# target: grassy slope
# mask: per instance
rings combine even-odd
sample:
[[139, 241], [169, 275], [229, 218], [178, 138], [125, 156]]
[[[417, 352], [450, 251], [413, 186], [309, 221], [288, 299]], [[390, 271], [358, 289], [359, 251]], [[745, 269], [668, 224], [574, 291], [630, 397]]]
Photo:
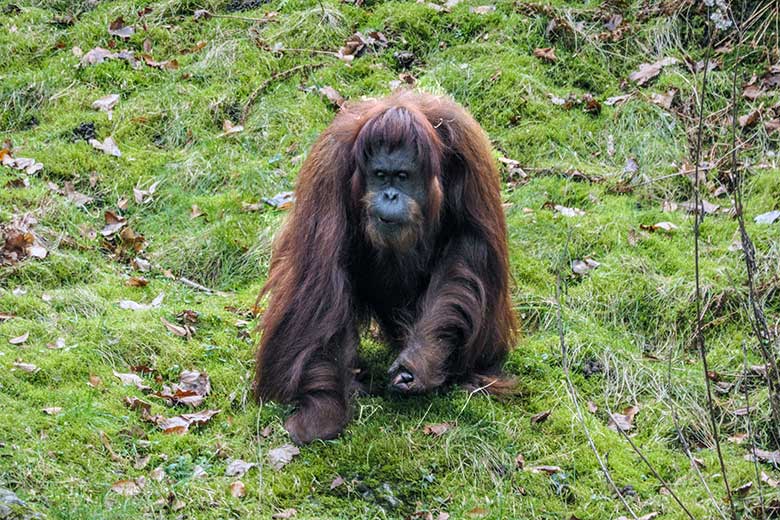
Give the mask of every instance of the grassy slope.
[[[713, 517], [713, 507], [677, 441], [671, 417], [673, 403], [711, 488], [721, 495], [721, 479], [703, 406], [703, 377], [689, 344], [693, 312], [692, 219], [681, 212], [662, 213], [660, 200], [690, 198], [689, 184], [675, 177], [621, 196], [611, 191], [630, 156], [650, 178], [672, 173], [687, 154], [686, 131], [678, 119], [648, 102], [647, 95], [677, 86], [682, 100], [691, 100], [693, 77], [681, 67], [672, 67], [633, 100], [595, 116], [553, 106], [547, 96], [590, 91], [600, 99], [620, 93], [620, 81], [642, 61], [679, 53], [680, 19], [649, 20], [629, 42], [600, 46], [557, 43], [558, 62], [548, 65], [530, 56], [533, 48], [546, 46], [545, 21], [516, 13], [511, 2], [498, 2], [495, 14], [471, 14], [468, 1], [441, 15], [415, 2], [368, 3], [363, 9], [327, 1], [327, 23], [317, 2], [275, 0], [265, 8], [281, 12], [275, 22], [262, 27], [231, 19], [193, 20], [194, 8], [221, 9], [220, 2], [172, 1], [108, 1], [82, 13], [73, 27], [50, 23], [79, 2], [20, 2], [0, 18], [0, 136], [12, 139], [19, 155], [35, 157], [46, 165], [28, 189], [0, 189], [0, 223], [19, 212], [33, 212], [52, 248], [48, 258], [0, 270], [0, 310], [18, 315], [0, 326], [0, 483], [52, 518], [267, 517], [283, 508], [296, 507], [299, 518], [399, 518], [418, 510], [446, 511], [460, 519], [481, 507], [489, 518], [613, 518], [625, 513], [604, 482], [564, 388], [553, 308], [555, 269], [569, 229], [572, 257], [594, 256], [602, 265], [583, 280], [570, 278], [564, 316], [581, 401], [592, 400], [600, 409], [585, 419], [619, 486], [633, 486], [637, 512], [663, 511], [665, 519], [684, 517], [620, 436], [607, 428], [607, 410], [640, 404], [634, 440], [698, 518]], [[442, 395], [401, 400], [373, 396], [357, 401], [355, 419], [341, 439], [304, 448], [292, 464], [277, 473], [266, 464], [265, 452], [286, 442], [281, 425], [286, 410], [273, 404], [258, 408], [248, 395], [254, 341], [241, 338], [226, 305], [251, 308], [267, 267], [270, 240], [284, 215], [242, 212], [240, 205], [293, 187], [298, 157], [334, 115], [326, 100], [298, 86], [333, 86], [349, 99], [388, 93], [397, 50], [412, 50], [420, 59], [412, 71], [424, 90], [448, 93], [470, 109], [503, 153], [533, 168], [575, 169], [608, 178], [604, 183], [577, 183], [558, 175], [535, 175], [527, 185], [506, 193], [517, 306], [526, 332], [508, 367], [524, 384], [524, 396], [504, 404], [453, 390]], [[725, 216], [714, 216], [702, 228], [702, 267], [712, 368], [729, 381], [739, 380], [741, 342], [750, 335], [739, 305], [743, 275], [739, 253], [729, 250], [737, 225]], [[205, 405], [223, 410], [209, 425], [182, 437], [162, 435], [122, 404], [126, 395], [142, 395], [111, 376], [139, 364], [151, 365], [168, 381], [186, 367], [208, 371], [214, 390]], [[143, 290], [124, 286], [132, 268], [111, 258], [98, 242], [80, 237], [79, 226], [102, 227], [102, 214], [122, 196], [132, 199], [125, 213], [132, 227], [146, 237], [148, 258], [163, 268], [233, 294], [228, 297], [203, 295], [154, 272]], [[147, 28], [118, 46], [138, 50], [148, 36], [156, 59], [178, 58], [178, 71], [133, 70], [119, 60], [81, 69], [71, 49], [107, 45], [107, 23], [120, 15], [131, 21], [148, 4]], [[257, 48], [251, 36], [290, 47], [337, 49], [354, 30], [382, 29], [393, 43], [387, 51], [358, 58], [350, 68], [330, 57], [290, 54], [280, 57]], [[243, 133], [219, 139], [222, 119], [235, 119], [249, 93], [270, 74], [312, 60], [328, 64], [318, 71], [274, 84], [256, 101]], [[747, 211], [750, 216], [772, 209], [780, 194], [777, 169], [759, 170], [748, 183]], [[767, 283], [778, 268], [778, 227], [751, 225]], [[92, 121], [100, 139], [112, 134], [124, 157], [112, 158], [71, 137], [73, 127]], [[167, 468], [164, 482], [149, 482], [141, 495], [124, 499], [108, 491], [114, 481], [146, 475], [159, 464]], [[160, 322], [185, 308], [202, 313], [196, 336], [190, 342], [171, 335]], [[723, 444], [732, 485], [755, 480], [743, 445]], [[247, 497], [231, 498], [225, 457], [259, 462], [245, 478]], [[731, 413], [744, 404], [735, 392], [717, 396], [724, 436], [745, 430], [742, 420]], [[96, 200], [81, 210], [47, 188], [47, 181], [70, 182]], [[678, 232], [647, 234], [631, 246], [629, 232], [665, 219], [679, 225]], [[89, 108], [92, 101], [112, 92], [122, 95], [112, 120]], [[119, 309], [118, 300], [150, 301], [164, 291], [163, 307], [138, 313]], [[517, 453], [530, 465], [559, 465], [564, 471], [553, 477], [513, 469]], [[583, 208], [587, 215], [569, 220], [540, 208], [547, 202]], [[151, 204], [132, 203], [133, 186], [161, 182]], [[713, 73], [714, 111], [728, 91], [728, 71]], [[458, 425], [439, 439], [424, 435], [422, 425], [446, 420]], [[591, 358], [600, 359], [607, 372], [586, 379], [580, 367]], [[175, 513], [154, 504], [172, 492], [186, 506]], [[378, 375], [388, 354], [366, 343]], [[36, 375], [10, 369], [16, 359], [39, 365]], [[543, 424], [530, 425], [529, 417], [550, 408], [553, 415]], [[675, 360], [671, 386], [662, 361], [672, 352]], [[5, 341], [28, 331], [31, 337], [21, 348]], [[152, 457], [144, 470], [132, 468], [139, 453]], [[199, 53], [180, 54], [201, 39], [208, 43]], [[100, 438], [103, 431], [120, 459], [113, 460]], [[0, 167], [0, 187], [18, 175]], [[195, 464], [207, 470], [206, 478], [190, 479]], [[206, 217], [189, 218], [192, 203], [206, 212]], [[330, 483], [337, 474], [348, 482], [331, 492]], [[100, 389], [86, 385], [91, 374], [103, 379]], [[58, 416], [43, 415], [46, 406], [63, 407]], [[45, 348], [63, 337], [67, 350]], [[268, 440], [258, 434], [268, 424], [274, 428]], [[90, 171], [100, 176], [95, 188], [89, 186]], [[765, 406], [756, 414], [762, 434]], [[744, 500], [757, 502], [756, 485]], [[776, 298], [767, 311], [777, 320]], [[260, 8], [242, 14], [261, 17]]]

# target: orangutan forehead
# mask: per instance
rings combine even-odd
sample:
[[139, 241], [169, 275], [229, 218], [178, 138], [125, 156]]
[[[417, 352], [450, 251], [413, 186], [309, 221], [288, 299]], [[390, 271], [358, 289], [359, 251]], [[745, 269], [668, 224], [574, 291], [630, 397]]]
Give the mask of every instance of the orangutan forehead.
[[376, 153], [377, 149], [393, 150], [405, 147], [417, 148], [421, 143], [426, 141], [426, 129], [420, 116], [403, 107], [393, 107], [377, 115], [366, 123], [361, 131], [358, 139], [363, 146], [364, 150], [370, 153]]

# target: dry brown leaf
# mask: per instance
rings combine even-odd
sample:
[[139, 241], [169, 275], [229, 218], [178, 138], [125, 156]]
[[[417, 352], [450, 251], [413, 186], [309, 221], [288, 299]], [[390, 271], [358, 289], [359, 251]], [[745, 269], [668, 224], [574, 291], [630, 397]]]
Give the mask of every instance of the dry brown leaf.
[[432, 424], [428, 424], [424, 426], [423, 431], [424, 434], [439, 437], [451, 429], [453, 425], [445, 422], [445, 423]]
[[546, 421], [550, 416], [552, 412], [551, 410], [547, 410], [536, 414], [530, 418], [531, 425], [532, 424], [538, 424]]
[[191, 333], [189, 329], [185, 327], [174, 324], [166, 320], [164, 317], [159, 318], [166, 328], [175, 335], [181, 337], [190, 337]]
[[105, 138], [103, 142], [93, 138], [88, 141], [93, 147], [104, 152], [109, 155], [117, 157], [121, 157], [122, 154], [113, 138], [110, 136]]
[[642, 86], [659, 75], [662, 69], [667, 66], [673, 65], [678, 63], [678, 59], [671, 57], [667, 57], [651, 64], [645, 63], [639, 65], [639, 70], [630, 74], [628, 79], [638, 84], [637, 85]]
[[670, 233], [679, 228], [673, 223], [664, 221], [651, 225], [646, 225], [642, 224], [638, 227], [643, 230], [652, 232], [660, 230], [665, 232]]
[[144, 391], [150, 389], [149, 385], [145, 385], [142, 378], [136, 374], [130, 373], [120, 373], [113, 370], [113, 375], [118, 378], [119, 378], [123, 385], [128, 386], [136, 386], [140, 390]]
[[160, 292], [154, 299], [150, 304], [143, 304], [130, 300], [119, 300], [119, 307], [125, 310], [129, 310], [138, 311], [147, 310], [160, 307], [162, 303], [164, 297], [164, 293]]
[[143, 277], [139, 277], [133, 276], [126, 280], [125, 285], [131, 287], [144, 287], [148, 285], [148, 280]]
[[295, 446], [290, 444], [286, 444], [282, 446], [271, 450], [270, 449], [267, 456], [272, 467], [277, 470], [281, 470], [285, 466], [291, 462], [294, 457], [300, 453], [300, 450]]
[[533, 55], [538, 58], [550, 62], [554, 62], [558, 59], [555, 54], [555, 50], [552, 46], [547, 48], [537, 48], [533, 50]]
[[470, 12], [476, 14], [483, 15], [495, 12], [496, 8], [494, 5], [483, 5], [470, 8]]
[[607, 426], [614, 431], [623, 430], [621, 431], [628, 432], [633, 428], [633, 420], [635, 416], [639, 411], [639, 406], [631, 406], [624, 409], [622, 414], [614, 413], [610, 415], [610, 419]]
[[515, 467], [519, 470], [523, 470], [525, 466], [525, 460], [524, 455], [520, 453], [516, 455], [515, 460]]
[[213, 416], [220, 412], [220, 410], [204, 410], [204, 411], [167, 418], [161, 417], [155, 421], [164, 433], [169, 434], [177, 434], [181, 435], [187, 432], [190, 426], [204, 424], [210, 421]]
[[244, 476], [252, 467], [256, 466], [256, 463], [247, 462], [240, 459], [235, 459], [229, 463], [226, 469], [225, 476], [232, 477], [236, 477], [240, 478]]
[[318, 89], [319, 94], [325, 98], [338, 108], [341, 108], [345, 104], [345, 100], [343, 96], [334, 88], [330, 86], [325, 86]]
[[769, 463], [775, 465], [775, 466], [780, 465], [780, 451], [769, 451], [757, 448], [756, 448], [751, 451], [753, 452], [746, 455], [745, 459], [750, 461], [754, 460], [754, 458], [760, 462]]
[[9, 338], [8, 342], [13, 345], [19, 345], [24, 343], [28, 340], [29, 336], [29, 332], [25, 332], [25, 333], [17, 337]]
[[479, 518], [486, 516], [490, 513], [489, 512], [488, 510], [482, 507], [475, 507], [470, 510], [467, 513], [470, 517]]
[[749, 127], [754, 125], [760, 120], [761, 114], [761, 109], [756, 109], [747, 114], [738, 117], [738, 123], [741, 128]]
[[297, 515], [297, 510], [293, 508], [289, 508], [280, 512], [273, 514], [271, 518], [274, 519], [287, 519], [292, 518]]
[[235, 125], [229, 120], [225, 119], [223, 122], [223, 132], [216, 137], [223, 137], [231, 135], [242, 132], [244, 129], [243, 125]]
[[126, 25], [124, 21], [122, 15], [117, 18], [109, 23], [108, 32], [110, 35], [118, 37], [122, 39], [127, 39], [131, 37], [135, 32], [134, 27]]
[[37, 366], [31, 363], [18, 362], [14, 362], [12, 366], [15, 368], [28, 373], [35, 373], [40, 370]]
[[62, 408], [60, 407], [48, 407], [42, 409], [43, 412], [48, 415], [57, 415], [62, 412]]
[[542, 465], [540, 466], [534, 466], [528, 469], [532, 473], [537, 473], [535, 474], [543, 473], [549, 475], [551, 475], [561, 471], [561, 469], [559, 466], [547, 465]]
[[140, 494], [145, 484], [143, 477], [140, 477], [134, 480], [125, 479], [115, 482], [111, 487], [111, 491], [125, 497], [131, 497]]
[[90, 375], [87, 384], [92, 387], [95, 388], [102, 386], [102, 380], [99, 376], [95, 375]]
[[206, 213], [199, 208], [195, 203], [191, 207], [190, 218], [193, 219], [206, 215]]
[[571, 266], [574, 273], [582, 276], [588, 273], [592, 270], [600, 266], [600, 263], [589, 257], [586, 257], [581, 260], [573, 260]]
[[235, 498], [243, 498], [246, 494], [246, 489], [244, 484], [239, 480], [230, 484], [230, 491], [231, 495]]
[[330, 485], [330, 490], [332, 490], [344, 484], [345, 480], [340, 476], [336, 476], [332, 481]]

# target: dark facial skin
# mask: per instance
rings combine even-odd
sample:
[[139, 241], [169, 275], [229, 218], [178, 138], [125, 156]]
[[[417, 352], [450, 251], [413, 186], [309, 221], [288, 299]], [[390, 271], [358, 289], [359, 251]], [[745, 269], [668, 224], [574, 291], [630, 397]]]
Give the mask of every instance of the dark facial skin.
[[365, 174], [368, 214], [376, 231], [383, 235], [392, 236], [403, 230], [407, 226], [415, 225], [421, 217], [426, 199], [426, 189], [425, 180], [420, 171], [415, 149], [407, 144], [400, 147], [389, 149], [383, 146], [368, 159]]

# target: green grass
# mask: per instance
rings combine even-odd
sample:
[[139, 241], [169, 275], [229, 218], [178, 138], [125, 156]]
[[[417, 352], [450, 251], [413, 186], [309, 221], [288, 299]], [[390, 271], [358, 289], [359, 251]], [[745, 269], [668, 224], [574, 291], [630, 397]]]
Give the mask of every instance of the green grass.
[[[47, 258], [0, 268], [0, 311], [17, 316], [0, 324], [0, 483], [48, 518], [263, 518], [292, 507], [300, 518], [406, 518], [418, 511], [447, 512], [454, 518], [604, 519], [627, 515], [600, 471], [566, 390], [555, 318], [556, 271], [568, 235], [571, 258], [594, 257], [601, 267], [579, 278], [566, 267], [565, 330], [580, 404], [592, 401], [599, 409], [584, 420], [617, 485], [632, 490], [628, 499], [639, 515], [656, 511], [671, 519], [686, 517], [620, 435], [607, 428], [608, 412], [638, 404], [633, 440], [697, 518], [718, 517], [678, 440], [671, 414], [676, 415], [719, 505], [724, 494], [705, 403], [702, 369], [692, 345], [694, 288], [692, 216], [661, 211], [663, 200], [688, 201], [693, 193], [686, 177], [670, 177], [619, 193], [626, 161], [636, 159], [641, 181], [673, 174], [690, 155], [692, 121], [651, 104], [649, 94], [678, 88], [676, 108], [690, 109], [698, 79], [682, 66], [670, 67], [628, 101], [593, 114], [552, 105], [548, 97], [590, 92], [600, 101], [621, 93], [621, 81], [640, 64], [670, 55], [702, 60], [702, 18], [690, 12], [636, 22], [637, 6], [623, 12], [635, 28], [630, 37], [614, 44], [546, 34], [547, 18], [521, 14], [510, 1], [500, 0], [492, 14], [472, 14], [468, 0], [441, 14], [415, 2], [368, 2], [362, 7], [331, 1], [278, 0], [234, 15], [260, 19], [268, 10], [280, 13], [267, 25], [232, 18], [193, 19], [196, 8], [224, 14], [229, 2], [188, 0], [73, 2], [30, 0], [0, 3], [0, 138], [13, 141], [16, 157], [34, 157], [46, 166], [24, 189], [6, 187], [20, 172], [0, 166], [0, 225], [28, 212], [38, 220], [35, 230], [49, 249]], [[524, 332], [506, 367], [521, 380], [523, 395], [502, 402], [451, 389], [436, 395], [403, 399], [379, 395], [356, 400], [354, 418], [341, 438], [308, 446], [280, 472], [269, 465], [266, 452], [289, 441], [281, 425], [288, 410], [273, 403], [257, 407], [250, 392], [256, 336], [235, 325], [241, 317], [225, 306], [250, 310], [266, 275], [272, 238], [285, 216], [278, 211], [246, 212], [241, 206], [292, 188], [301, 158], [335, 114], [332, 106], [309, 87], [332, 86], [348, 99], [387, 94], [398, 73], [394, 52], [414, 51], [418, 89], [451, 95], [470, 110], [490, 135], [497, 153], [518, 160], [532, 178], [526, 185], [505, 189], [516, 307]], [[737, 511], [751, 519], [759, 498], [753, 465], [743, 459], [749, 446], [725, 441], [744, 428], [742, 387], [750, 386], [757, 445], [770, 449], [766, 392], [756, 377], [743, 378], [741, 344], [750, 346], [749, 364], [758, 363], [744, 306], [745, 291], [742, 254], [729, 248], [737, 236], [736, 221], [720, 213], [706, 219], [701, 230], [701, 270], [710, 368], [735, 387], [714, 397], [729, 480], [733, 488], [754, 480], [753, 488], [737, 499]], [[124, 397], [144, 395], [112, 376], [143, 364], [156, 370], [145, 382], [157, 388], [187, 368], [208, 371], [214, 389], [202, 407], [222, 410], [210, 423], [181, 436], [165, 435], [123, 404]], [[753, 144], [742, 156], [770, 166], [749, 169], [745, 210], [758, 251], [759, 283], [770, 326], [780, 320], [780, 227], [753, 225], [752, 216], [778, 208], [780, 181], [774, 153], [778, 142], [759, 125], [741, 134]], [[103, 228], [103, 212], [125, 197], [127, 225], [146, 238], [144, 255], [155, 266], [144, 289], [124, 284], [134, 272], [127, 254], [114, 255], [101, 240], [82, 236], [82, 230]], [[148, 37], [155, 60], [178, 59], [179, 70], [133, 69], [121, 59], [82, 68], [73, 50], [109, 46], [108, 23], [121, 14], [138, 32], [115, 48], [141, 52]], [[382, 30], [390, 46], [361, 56], [349, 66], [330, 56], [263, 50], [257, 43], [336, 51], [354, 31]], [[270, 84], [252, 106], [243, 132], [219, 138], [225, 118], [235, 124], [250, 93], [272, 74], [303, 63], [326, 63], [322, 68]], [[710, 77], [708, 114], [727, 106], [733, 52]], [[76, 126], [92, 122], [99, 140], [113, 135], [123, 157], [106, 156], [72, 135]], [[186, 308], [201, 313], [196, 334], [189, 341], [172, 334], [161, 324]], [[246, 498], [232, 498], [225, 471], [230, 457], [258, 463], [244, 478]], [[721, 119], [708, 122], [704, 144], [719, 157], [728, 152], [728, 125]], [[366, 337], [363, 350], [372, 372], [381, 378], [391, 354]], [[81, 209], [47, 186], [68, 182], [95, 200]], [[555, 2], [559, 11], [592, 23], [594, 2]], [[144, 476], [147, 484], [136, 497], [122, 497], [111, 491], [112, 483]], [[121, 94], [112, 119], [90, 108], [92, 101], [111, 93]], [[166, 295], [160, 308], [133, 312], [118, 307], [123, 298], [148, 303], [161, 292]], [[563, 469], [553, 477], [515, 468], [518, 454], [531, 466], [554, 465]], [[227, 294], [200, 293], [164, 275], [167, 270]], [[584, 209], [586, 215], [569, 219], [543, 208], [547, 202]], [[132, 190], [160, 181], [152, 201], [136, 205]], [[448, 421], [455, 426], [439, 438], [423, 434], [424, 425]], [[531, 55], [534, 48], [555, 46], [558, 61], [546, 64]], [[674, 233], [640, 231], [640, 226], [664, 221], [680, 226]], [[603, 182], [575, 182], [564, 174], [575, 169]], [[753, 53], [746, 62], [745, 73], [760, 72], [765, 65]], [[597, 359], [604, 371], [586, 378], [583, 367]], [[155, 400], [153, 412], [171, 416], [188, 410], [171, 410]], [[34, 375], [12, 368], [17, 360], [40, 368]], [[707, 185], [715, 187], [724, 170], [709, 170]], [[780, 500], [779, 491], [762, 486], [765, 501]], [[549, 420], [531, 425], [531, 416], [552, 409]], [[29, 339], [20, 346], [7, 341], [29, 331]], [[767, 107], [778, 101], [777, 92], [759, 100]], [[157, 466], [166, 472], [162, 482], [150, 478]], [[71, 26], [54, 21], [69, 14], [76, 18]], [[133, 463], [148, 454], [149, 464], [137, 470]], [[63, 409], [52, 417], [41, 410], [54, 405]], [[199, 40], [207, 43], [201, 51], [186, 54]], [[671, 354], [673, 371], [669, 381], [665, 361]], [[189, 217], [193, 203], [206, 215]], [[46, 348], [62, 337], [65, 349]], [[87, 384], [93, 375], [103, 382], [96, 388]], [[140, 23], [137, 10], [152, 8]], [[729, 200], [705, 197], [727, 208]], [[337, 475], [346, 483], [329, 489]], [[207, 473], [193, 479], [196, 465]]]

